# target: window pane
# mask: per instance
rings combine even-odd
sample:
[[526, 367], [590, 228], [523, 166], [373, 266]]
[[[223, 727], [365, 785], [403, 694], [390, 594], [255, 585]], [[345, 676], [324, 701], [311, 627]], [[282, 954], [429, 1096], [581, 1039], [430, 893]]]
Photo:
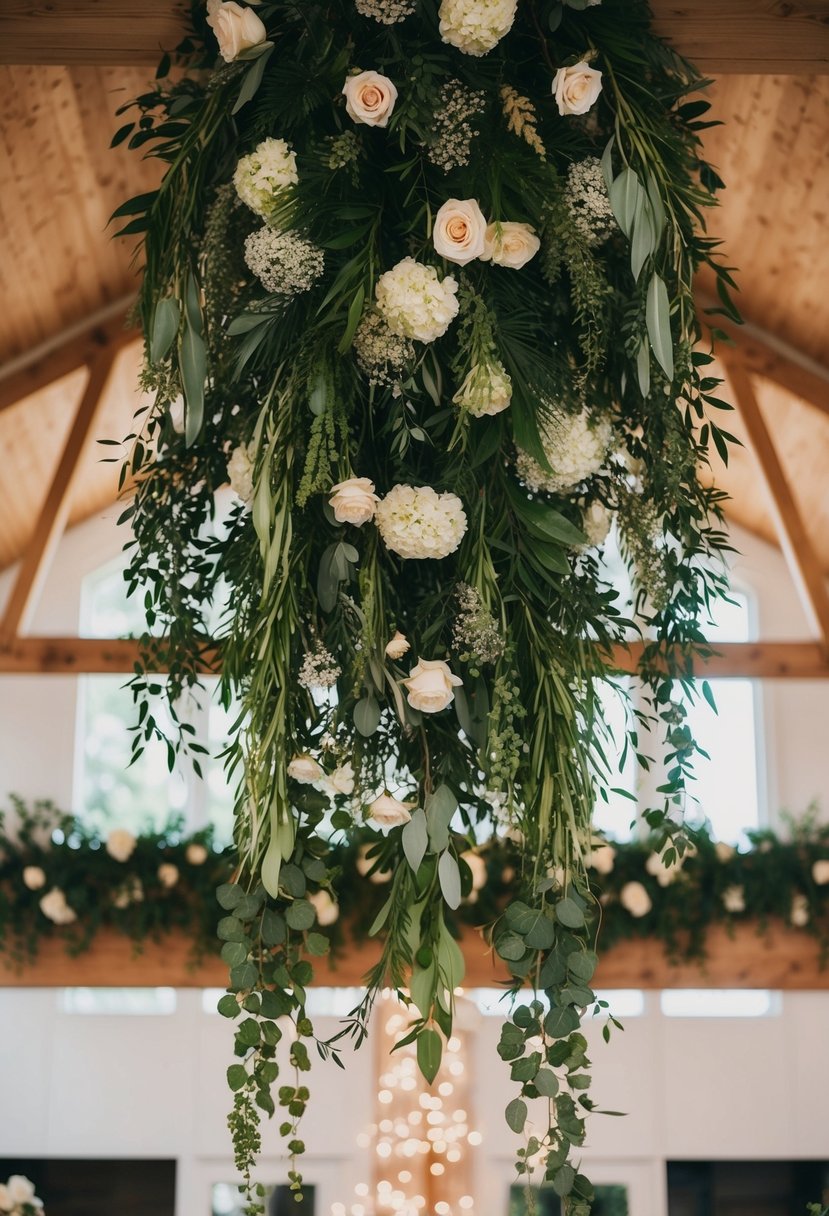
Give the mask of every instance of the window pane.
[[664, 990], [660, 995], [661, 1012], [666, 1017], [753, 1017], [768, 1016], [777, 1012], [779, 1007], [776, 994], [769, 990], [739, 989], [735, 990], [691, 989]]
[[759, 826], [755, 692], [752, 682], [747, 680], [724, 679], [709, 681], [718, 709], [717, 715], [704, 700], [699, 699], [688, 709], [688, 724], [696, 742], [710, 755], [710, 761], [700, 756], [695, 762], [695, 781], [690, 792], [700, 801], [700, 814], [710, 821], [715, 838], [735, 844], [745, 840], [744, 830]]

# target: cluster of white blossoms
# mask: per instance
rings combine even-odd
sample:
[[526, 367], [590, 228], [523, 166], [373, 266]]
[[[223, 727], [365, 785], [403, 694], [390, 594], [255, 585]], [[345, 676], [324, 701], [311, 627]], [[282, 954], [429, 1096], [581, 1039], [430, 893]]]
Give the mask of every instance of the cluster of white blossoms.
[[467, 518], [460, 498], [451, 492], [438, 493], [430, 486], [416, 487], [399, 484], [392, 488], [377, 506], [375, 520], [385, 545], [393, 552], [407, 559], [444, 558], [457, 549], [467, 529]]
[[430, 161], [445, 172], [465, 166], [469, 163], [472, 140], [479, 134], [478, 128], [473, 126], [472, 119], [484, 111], [487, 97], [483, 91], [474, 90], [453, 78], [443, 84], [439, 93], [433, 119], [428, 155]]
[[387, 25], [395, 24], [403, 20], [414, 12], [417, 6], [417, 0], [355, 0], [355, 7], [361, 15]]
[[254, 151], [240, 159], [235, 170], [233, 179], [238, 198], [263, 219], [267, 217], [279, 192], [298, 182], [295, 154], [284, 139], [268, 138], [258, 144]]
[[266, 226], [248, 235], [245, 244], [245, 263], [268, 291], [285, 295], [296, 295], [310, 289], [322, 274], [324, 267], [324, 255], [322, 250], [305, 238], [293, 232], [281, 232]]
[[381, 314], [373, 308], [363, 315], [354, 338], [353, 349], [357, 363], [373, 387], [391, 386], [398, 381], [403, 370], [414, 358], [414, 347], [410, 339], [392, 331]]
[[239, 445], [234, 449], [228, 462], [227, 469], [228, 477], [231, 488], [243, 503], [249, 508], [252, 504], [254, 492], [253, 478], [255, 445], [251, 443], [246, 445]]
[[568, 171], [566, 202], [577, 230], [591, 247], [598, 246], [606, 240], [616, 225], [600, 160], [595, 157], [588, 157], [571, 165]]
[[12, 1174], [5, 1184], [0, 1184], [0, 1212], [12, 1216], [26, 1216], [43, 1210], [43, 1201], [36, 1196], [34, 1184], [24, 1175]]
[[459, 304], [457, 299], [458, 283], [451, 275], [441, 279], [436, 268], [419, 263], [413, 257], [407, 257], [380, 277], [376, 286], [376, 304], [391, 331], [399, 336], [429, 343], [443, 336], [459, 312]]
[[467, 54], [479, 57], [491, 51], [512, 27], [516, 14], [517, 0], [442, 0], [439, 12], [439, 27], [442, 40]]
[[542, 490], [554, 493], [565, 492], [597, 473], [604, 463], [612, 439], [612, 427], [608, 417], [595, 418], [585, 409], [578, 414], [564, 416], [550, 421], [542, 426], [541, 439], [543, 449], [553, 473], [544, 468], [535, 459], [522, 449], [517, 449], [516, 466], [519, 475], [529, 489], [535, 492]]
[[505, 648], [505, 642], [495, 618], [485, 605], [479, 592], [471, 585], [461, 582], [457, 588], [457, 613], [452, 626], [452, 641], [463, 662], [494, 663], [501, 657]]
[[307, 689], [326, 689], [335, 685], [341, 673], [341, 668], [337, 663], [334, 657], [324, 645], [319, 644], [313, 652], [306, 653], [298, 673], [298, 684]]
[[498, 360], [473, 365], [453, 398], [454, 403], [474, 416], [496, 415], [509, 407], [512, 397], [512, 387], [511, 380], [504, 367]]
[[587, 547], [597, 547], [603, 544], [611, 529], [613, 517], [611, 512], [601, 501], [595, 500], [583, 509], [581, 527], [587, 538]]

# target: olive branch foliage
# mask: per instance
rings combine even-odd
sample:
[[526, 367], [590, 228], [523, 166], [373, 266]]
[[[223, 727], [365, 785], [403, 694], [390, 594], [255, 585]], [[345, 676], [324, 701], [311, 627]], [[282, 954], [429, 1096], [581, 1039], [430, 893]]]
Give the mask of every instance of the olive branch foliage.
[[[702, 641], [712, 600], [725, 592], [722, 495], [697, 477], [712, 445], [725, 458], [731, 437], [714, 419], [724, 409], [692, 298], [692, 276], [702, 263], [714, 267], [723, 311], [735, 318], [731, 279], [703, 225], [720, 179], [702, 157], [706, 81], [651, 33], [647, 5], [610, 0], [592, 8], [522, 0], [511, 33], [485, 58], [466, 56], [439, 41], [437, 3], [424, 0], [401, 26], [361, 18], [350, 0], [259, 5], [269, 41], [215, 71], [214, 45], [198, 4], [173, 76], [166, 56], [154, 88], [123, 109], [132, 116], [114, 138], [165, 162], [161, 187], [118, 208], [122, 234], [139, 236], [144, 270], [137, 308], [148, 346], [143, 381], [156, 403], [141, 421], [122, 474], [134, 480], [128, 589], [145, 597], [148, 630], [132, 689], [139, 708], [133, 752], [159, 732], [152, 697], [165, 693], [177, 728], [169, 751], [201, 752], [175, 705], [219, 656], [223, 702], [239, 711], [225, 757], [237, 794], [235, 878], [220, 888], [222, 954], [232, 971], [220, 1012], [237, 1018], [231, 1129], [252, 1212], [264, 1210], [250, 1179], [259, 1145], [258, 1112], [275, 1113], [272, 1089], [280, 1075], [279, 1016], [291, 1016], [298, 1032], [287, 1053], [292, 1082], [276, 1088], [290, 1153], [302, 1153], [296, 1125], [308, 1101], [305, 994], [320, 949], [307, 883], [337, 891], [328, 848], [364, 829], [348, 802], [292, 780], [286, 765], [296, 753], [354, 767], [358, 805], [391, 784], [416, 807], [408, 824], [375, 839], [368, 861], [393, 873], [391, 893], [372, 926], [383, 952], [344, 1034], [364, 1037], [375, 991], [390, 982], [410, 1005], [420, 1067], [430, 1082], [437, 1073], [464, 961], [445, 918], [472, 883], [461, 853], [502, 819], [521, 835], [521, 894], [487, 927], [490, 942], [511, 973], [514, 1005], [499, 1049], [521, 1091], [506, 1112], [511, 1129], [523, 1132], [530, 1098], [547, 1099], [549, 1130], [522, 1148], [519, 1171], [537, 1161], [574, 1216], [588, 1212], [593, 1188], [572, 1160], [593, 1106], [580, 1012], [596, 1003], [591, 984], [599, 917], [585, 869], [593, 804], [612, 782], [615, 765], [597, 687], [612, 672], [611, 647], [639, 629], [649, 640], [642, 666], [646, 708], [631, 711], [628, 744], [648, 766], [639, 731], [663, 730], [668, 774], [647, 820], [669, 852], [683, 852], [686, 788], [696, 751], [675, 686], [694, 696], [686, 659]], [[449, 197], [476, 198], [488, 216], [533, 224], [542, 237], [543, 253], [518, 272], [477, 262], [456, 269], [462, 313], [443, 339], [421, 346], [392, 385], [369, 385], [352, 354], [353, 337], [372, 304], [377, 277], [406, 255], [434, 265], [433, 216]], [[266, 293], [242, 261], [243, 240], [258, 224], [231, 188], [237, 159], [270, 135], [288, 140], [297, 155], [299, 183], [275, 197], [271, 225], [299, 231], [325, 252], [325, 273], [313, 289], [295, 298]], [[325, 492], [348, 476], [369, 477], [383, 493], [399, 482], [451, 490], [462, 498], [469, 526], [457, 553], [442, 561], [403, 561], [384, 548], [375, 530], [337, 525]], [[548, 470], [542, 427], [583, 407], [612, 419], [615, 453], [590, 483], [566, 494], [528, 493], [514, 471], [516, 444]], [[451, 710], [425, 716], [408, 703], [400, 684], [408, 669], [384, 651], [396, 628], [407, 635], [414, 656], [447, 657], [464, 680]], [[429, 159], [439, 89], [451, 79], [485, 97], [467, 162], [446, 172]], [[568, 204], [567, 169], [587, 156], [600, 158], [616, 226], [599, 246], [584, 237]], [[635, 588], [635, 619], [625, 612], [581, 529], [587, 500], [612, 509]], [[348, 71], [372, 67], [393, 77], [400, 95], [387, 130], [351, 124], [340, 96]], [[497, 353], [513, 386], [509, 411], [476, 419], [451, 401], [480, 352]], [[550, 90], [554, 69], [586, 58], [603, 72], [604, 92], [586, 117], [560, 117]], [[478, 662], [452, 635], [459, 585], [470, 587], [503, 642], [499, 654]], [[253, 504], [217, 521], [215, 504], [230, 450], [244, 443], [253, 454]], [[341, 668], [335, 696], [317, 699], [296, 681], [302, 658], [322, 642]], [[502, 89], [525, 96], [536, 147], [508, 127]], [[169, 406], [180, 392], [185, 401], [183, 434], [176, 430]], [[317, 1048], [338, 1060], [338, 1038]]]

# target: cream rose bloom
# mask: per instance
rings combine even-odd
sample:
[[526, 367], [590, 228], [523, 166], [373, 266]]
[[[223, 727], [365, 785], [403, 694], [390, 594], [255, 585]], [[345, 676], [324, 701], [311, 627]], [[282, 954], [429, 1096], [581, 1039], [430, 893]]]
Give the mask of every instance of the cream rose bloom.
[[288, 776], [302, 784], [313, 784], [324, 779], [325, 775], [320, 765], [311, 757], [307, 755], [296, 755], [289, 763], [287, 769]]
[[396, 827], [411, 821], [411, 809], [416, 805], [412, 803], [405, 803], [384, 792], [369, 805], [369, 817], [382, 827]]
[[812, 869], [812, 878], [816, 885], [824, 885], [829, 884], [829, 859], [821, 859], [814, 862]]
[[106, 852], [115, 860], [121, 863], [127, 862], [135, 850], [137, 843], [136, 837], [126, 829], [114, 829], [109, 833], [105, 844]]
[[40, 1205], [40, 1201], [36, 1200], [34, 1185], [26, 1176], [14, 1174], [8, 1179], [7, 1188], [8, 1197], [12, 1204], [35, 1204]]
[[638, 918], [646, 916], [652, 910], [652, 902], [646, 889], [641, 883], [634, 881], [625, 884], [622, 888], [620, 894], [620, 903], [633, 917]]
[[385, 648], [385, 656], [393, 660], [401, 659], [410, 649], [410, 644], [406, 637], [400, 631], [396, 631], [394, 635], [387, 644]]
[[346, 99], [346, 110], [350, 118], [357, 123], [384, 128], [388, 125], [398, 94], [397, 88], [389, 78], [374, 71], [364, 71], [347, 78], [342, 91]]
[[26, 888], [31, 891], [35, 891], [41, 889], [46, 883], [46, 875], [42, 868], [37, 866], [27, 866], [23, 868], [22, 876], [23, 882]]
[[810, 916], [809, 902], [804, 894], [800, 893], [794, 896], [792, 900], [790, 912], [790, 923], [795, 927], [802, 928], [809, 924]]
[[605, 876], [610, 874], [614, 870], [616, 852], [615, 848], [607, 843], [602, 843], [592, 848], [586, 859], [586, 865], [594, 870], [599, 874]]
[[350, 796], [354, 792], [355, 778], [353, 767], [350, 761], [335, 769], [325, 780], [326, 788], [330, 794]]
[[488, 874], [486, 862], [479, 854], [471, 850], [462, 853], [460, 857], [470, 868], [472, 876], [472, 891], [476, 892], [482, 889], [486, 885]]
[[43, 914], [56, 925], [66, 925], [75, 922], [78, 914], [69, 906], [64, 893], [60, 888], [54, 888], [40, 899], [39, 906]]
[[380, 497], [375, 493], [375, 484], [367, 477], [352, 477], [333, 486], [329, 502], [338, 523], [349, 523], [358, 527], [372, 520]]
[[541, 241], [532, 226], [521, 222], [507, 221], [500, 223], [491, 223], [486, 227], [484, 249], [481, 255], [481, 260], [487, 261], [491, 260], [494, 264], [513, 269], [521, 269], [539, 252]]
[[207, 9], [207, 21], [216, 37], [222, 58], [227, 62], [232, 62], [244, 51], [267, 40], [267, 31], [259, 16], [249, 8], [243, 6], [231, 0], [224, 2], [220, 0], [208, 0]]
[[723, 907], [728, 913], [736, 914], [744, 912], [746, 907], [745, 903], [744, 888], [740, 885], [731, 885], [723, 892], [722, 899]]
[[442, 660], [428, 660], [420, 659], [411, 671], [410, 676], [402, 681], [407, 690], [407, 699], [412, 708], [425, 713], [435, 713], [446, 709], [454, 699], [454, 687], [463, 685], [462, 679], [452, 673], [447, 663]]
[[715, 853], [718, 861], [725, 864], [732, 859], [736, 851], [733, 846], [725, 842], [717, 841], [715, 844]]
[[449, 199], [440, 208], [435, 217], [433, 232], [434, 248], [439, 255], [459, 265], [463, 265], [481, 256], [484, 251], [487, 222], [476, 199]]
[[331, 896], [327, 890], [322, 889], [317, 892], [309, 893], [305, 896], [310, 904], [314, 907], [318, 923], [322, 927], [327, 927], [334, 924], [338, 920], [340, 913], [339, 905]]
[[648, 858], [645, 864], [645, 871], [654, 878], [662, 888], [671, 885], [681, 872], [683, 861], [677, 856], [669, 866], [664, 863], [662, 855], [653, 852]]
[[187, 846], [185, 853], [185, 857], [188, 863], [192, 865], [202, 865], [207, 861], [209, 853], [206, 847], [202, 843], [193, 842]]
[[575, 64], [558, 69], [553, 80], [552, 89], [560, 116], [585, 114], [597, 100], [602, 88], [602, 73], [590, 67], [586, 61], [581, 61]]
[[179, 869], [174, 863], [162, 863], [158, 868], [157, 874], [158, 880], [162, 887], [169, 889], [175, 887], [179, 879]]

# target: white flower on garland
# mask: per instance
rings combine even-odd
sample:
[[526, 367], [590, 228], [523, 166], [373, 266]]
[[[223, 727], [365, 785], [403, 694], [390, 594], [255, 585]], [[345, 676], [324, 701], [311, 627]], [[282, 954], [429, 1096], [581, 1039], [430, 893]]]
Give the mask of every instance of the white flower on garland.
[[734, 847], [726, 842], [720, 841], [715, 842], [715, 853], [718, 861], [723, 864], [727, 864], [734, 856], [736, 851]]
[[313, 758], [305, 754], [294, 756], [287, 766], [287, 772], [288, 776], [300, 783], [313, 785], [325, 778], [324, 770]]
[[41, 867], [31, 865], [24, 867], [22, 874], [23, 882], [26, 888], [31, 891], [35, 891], [41, 889], [47, 882], [45, 871]]
[[392, 331], [383, 316], [377, 310], [371, 309], [363, 315], [354, 338], [353, 346], [356, 362], [373, 387], [391, 386], [399, 379], [406, 366], [414, 359], [415, 349], [410, 339]]
[[504, 267], [517, 270], [523, 268], [539, 251], [541, 242], [532, 226], [523, 222], [507, 221], [492, 223], [487, 227], [485, 237], [485, 247], [480, 259]]
[[439, 27], [442, 40], [467, 54], [479, 57], [491, 51], [512, 27], [517, 9], [517, 0], [442, 0], [439, 12], [440, 23]]
[[597, 157], [588, 157], [571, 165], [568, 171], [565, 201], [574, 223], [575, 227], [591, 248], [603, 243], [617, 226], [600, 161]]
[[353, 794], [355, 785], [355, 776], [353, 766], [350, 761], [335, 769], [330, 775], [326, 776], [323, 783], [326, 792], [334, 796], [338, 795], [349, 796]]
[[802, 893], [798, 893], [793, 896], [790, 909], [790, 923], [795, 927], [802, 928], [807, 926], [810, 920], [810, 913], [809, 902], [806, 896]]
[[124, 864], [132, 855], [137, 845], [136, 837], [129, 830], [116, 828], [108, 834], [105, 844], [106, 852], [115, 860]]
[[385, 647], [385, 656], [393, 660], [397, 660], [403, 657], [410, 649], [410, 644], [406, 636], [397, 630]]
[[36, 1196], [34, 1185], [26, 1176], [15, 1174], [10, 1176], [6, 1184], [0, 1184], [0, 1213], [9, 1213], [9, 1216], [27, 1216], [31, 1213], [40, 1212], [43, 1208], [43, 1202]]
[[339, 904], [333, 900], [328, 890], [322, 889], [317, 892], [310, 893], [305, 896], [315, 910], [318, 924], [322, 927], [332, 926], [339, 919]]
[[593, 869], [600, 875], [607, 876], [614, 870], [616, 851], [611, 844], [604, 842], [595, 845], [588, 854], [586, 860], [587, 867]]
[[266, 226], [246, 237], [244, 255], [247, 266], [269, 292], [284, 295], [297, 295], [311, 289], [324, 271], [324, 252], [310, 241], [294, 232], [281, 232]]
[[625, 884], [620, 891], [620, 904], [635, 918], [641, 918], [647, 915], [652, 909], [652, 901], [646, 889], [641, 882], [632, 881]]
[[420, 659], [412, 669], [408, 678], [401, 681], [407, 690], [407, 699], [412, 708], [425, 713], [437, 713], [447, 708], [454, 699], [454, 688], [462, 685], [462, 679], [453, 674], [446, 661]]
[[457, 281], [450, 275], [441, 279], [436, 269], [407, 257], [381, 276], [376, 286], [376, 300], [378, 308], [392, 332], [400, 336], [428, 343], [444, 335], [459, 312]]
[[178, 867], [172, 863], [163, 863], [158, 867], [157, 876], [158, 880], [161, 886], [166, 889], [171, 889], [175, 887], [179, 881], [180, 873]]
[[590, 67], [585, 60], [557, 70], [552, 83], [552, 92], [561, 116], [586, 114], [598, 98], [602, 88], [602, 72]]
[[439, 255], [457, 264], [464, 265], [484, 254], [487, 222], [476, 199], [452, 199], [446, 201], [439, 209], [435, 217], [433, 232], [433, 246]]
[[812, 867], [812, 878], [816, 885], [825, 885], [829, 884], [829, 859], [820, 859], [815, 861]]
[[739, 885], [733, 885], [726, 888], [722, 895], [722, 903], [725, 910], [732, 914], [736, 914], [743, 913], [746, 908], [744, 890], [743, 886]]
[[129, 907], [134, 903], [141, 903], [144, 899], [144, 889], [140, 878], [134, 876], [119, 887], [113, 896], [112, 903], [116, 909], [123, 910]]
[[320, 643], [313, 652], [306, 653], [298, 673], [298, 684], [307, 689], [326, 689], [335, 685], [341, 673], [341, 669], [328, 649]]
[[43, 914], [56, 925], [67, 925], [77, 920], [77, 914], [70, 906], [63, 891], [56, 887], [51, 890], [39, 900], [39, 906]]
[[213, 31], [218, 43], [221, 56], [227, 62], [232, 62], [244, 51], [267, 40], [267, 31], [259, 16], [249, 8], [244, 7], [233, 0], [207, 0], [207, 22]]
[[398, 94], [397, 88], [389, 78], [375, 71], [364, 71], [353, 74], [346, 79], [342, 92], [346, 99], [346, 111], [353, 121], [361, 124], [383, 128], [387, 126], [394, 109]]
[[521, 478], [530, 490], [537, 492], [541, 490], [557, 493], [569, 490], [597, 473], [603, 465], [609, 449], [612, 436], [612, 427], [608, 418], [595, 419], [585, 408], [581, 413], [552, 419], [541, 427], [541, 444], [553, 473], [545, 469], [531, 456], [521, 449], [517, 449], [516, 468]]
[[662, 887], [670, 886], [680, 874], [684, 860], [675, 854], [674, 860], [667, 865], [663, 859], [663, 854], [652, 853], [645, 862], [645, 869], [648, 874], [656, 878], [657, 883]]
[[189, 864], [197, 866], [204, 864], [207, 860], [209, 855], [207, 848], [202, 844], [197, 842], [192, 842], [186, 847], [185, 854], [185, 858]]
[[375, 519], [385, 545], [393, 552], [406, 559], [444, 558], [457, 549], [467, 529], [467, 519], [461, 500], [452, 492], [438, 493], [430, 486], [418, 487], [398, 484], [378, 503]]
[[255, 442], [244, 445], [239, 445], [233, 451], [227, 465], [228, 480], [232, 490], [246, 507], [250, 508], [254, 494], [253, 474], [254, 470]]
[[586, 548], [601, 546], [607, 538], [611, 528], [613, 517], [611, 512], [601, 501], [595, 500], [584, 509], [582, 515], [582, 530], [588, 538]]
[[496, 415], [509, 407], [512, 397], [512, 386], [510, 378], [500, 361], [494, 361], [475, 365], [470, 369], [461, 386], [452, 398], [454, 403], [474, 416]]
[[355, 7], [361, 15], [387, 25], [395, 24], [403, 20], [414, 12], [417, 6], [417, 0], [355, 0]]
[[295, 154], [285, 140], [277, 138], [268, 138], [258, 144], [254, 151], [240, 159], [235, 170], [233, 179], [237, 194], [241, 201], [262, 218], [267, 218], [279, 192], [298, 182]]

